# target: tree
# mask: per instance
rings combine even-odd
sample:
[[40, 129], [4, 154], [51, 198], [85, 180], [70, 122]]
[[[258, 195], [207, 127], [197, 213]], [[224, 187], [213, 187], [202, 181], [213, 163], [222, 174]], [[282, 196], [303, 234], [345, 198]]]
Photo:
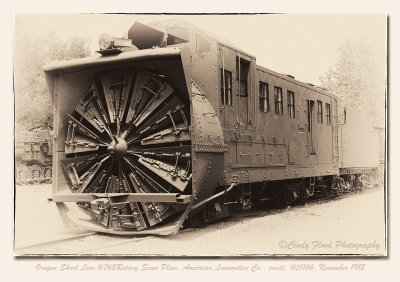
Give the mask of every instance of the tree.
[[90, 55], [89, 46], [89, 40], [82, 38], [71, 38], [64, 40], [58, 39], [53, 33], [37, 36], [16, 32], [14, 44], [14, 82], [15, 104], [15, 117], [16, 127], [20, 130], [26, 130], [38, 126], [52, 123], [52, 105], [43, 70], [43, 66], [52, 61], [85, 57]]
[[364, 35], [357, 39], [346, 39], [343, 44], [338, 47], [338, 59], [336, 64], [332, 67], [320, 78], [321, 86], [330, 92], [340, 97], [345, 106], [359, 110], [371, 113], [374, 117], [376, 125], [382, 125], [384, 121], [385, 101], [386, 65], [385, 46]]

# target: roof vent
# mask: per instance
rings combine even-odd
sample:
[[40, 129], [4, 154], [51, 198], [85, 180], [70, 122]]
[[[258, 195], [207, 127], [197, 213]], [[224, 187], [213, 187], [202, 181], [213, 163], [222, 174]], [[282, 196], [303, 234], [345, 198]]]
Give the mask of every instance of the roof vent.
[[290, 78], [295, 79], [295, 77], [291, 75], [287, 74], [285, 75]]

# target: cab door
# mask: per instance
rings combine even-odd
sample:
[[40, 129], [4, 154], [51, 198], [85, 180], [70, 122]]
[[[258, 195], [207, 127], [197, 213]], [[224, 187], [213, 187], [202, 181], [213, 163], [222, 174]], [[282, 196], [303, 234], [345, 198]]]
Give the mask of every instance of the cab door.
[[314, 106], [315, 102], [312, 100], [307, 100], [307, 138], [308, 154], [310, 155], [314, 155], [316, 154], [315, 149], [315, 135], [314, 131], [315, 125], [315, 121]]
[[256, 157], [261, 158], [253, 152], [253, 140], [255, 139], [254, 122], [254, 103], [255, 89], [254, 85], [255, 65], [255, 58], [223, 45], [219, 45], [219, 73], [218, 77], [220, 89], [220, 116], [223, 123], [225, 141], [228, 146], [228, 152], [225, 156], [225, 163], [244, 165], [251, 165]]
[[249, 83], [250, 79], [250, 62], [244, 59], [237, 55], [236, 60], [236, 78], [238, 90], [237, 91], [239, 98], [238, 111], [239, 123], [242, 125], [249, 125], [249, 93], [250, 87]]

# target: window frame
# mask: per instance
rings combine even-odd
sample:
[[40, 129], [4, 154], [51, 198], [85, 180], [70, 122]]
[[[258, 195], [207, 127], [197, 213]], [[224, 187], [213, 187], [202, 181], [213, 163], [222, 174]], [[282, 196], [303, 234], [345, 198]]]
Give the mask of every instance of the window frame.
[[331, 104], [329, 103], [324, 104], [326, 105], [326, 124], [330, 125], [331, 123]]
[[318, 100], [317, 101], [317, 120], [319, 124], [323, 124], [323, 105], [322, 101]]
[[[233, 101], [232, 100], [232, 72], [228, 70], [220, 68], [220, 80], [221, 78], [220, 87], [220, 96], [221, 106], [232, 106]], [[225, 91], [225, 98], [224, 95], [224, 89]], [[223, 84], [225, 80], [225, 85], [223, 85]], [[225, 74], [225, 78], [223, 77]], [[226, 103], [224, 103], [224, 99]], [[229, 87], [226, 86], [231, 86]]]
[[[275, 105], [274, 113], [278, 115], [283, 115], [283, 91], [282, 87], [274, 86], [274, 107]], [[277, 98], [280, 97], [280, 100]], [[278, 91], [279, 90], [281, 91]]]
[[[265, 113], [270, 112], [269, 91], [269, 84], [265, 82], [261, 81], [259, 81], [259, 111]], [[260, 90], [264, 89], [263, 90], [263, 91]], [[265, 107], [266, 105], [266, 109]]]
[[[288, 112], [288, 116], [292, 118], [295, 118], [296, 114], [295, 113], [295, 96], [294, 91], [287, 90], [287, 98]], [[292, 104], [290, 103], [293, 102]]]
[[[236, 79], [238, 83], [239, 89], [240, 90], [238, 94], [239, 97], [248, 97], [248, 76], [250, 68], [250, 62], [242, 58], [236, 57]], [[240, 78], [239, 75], [239, 66], [240, 68]]]

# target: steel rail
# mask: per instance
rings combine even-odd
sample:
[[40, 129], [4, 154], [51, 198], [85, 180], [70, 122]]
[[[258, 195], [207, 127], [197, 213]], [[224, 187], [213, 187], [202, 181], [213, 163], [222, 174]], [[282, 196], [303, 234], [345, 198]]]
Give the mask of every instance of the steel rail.
[[88, 232], [81, 234], [73, 235], [66, 237], [49, 241], [45, 242], [38, 243], [24, 246], [17, 248], [15, 248], [15, 252], [17, 253], [21, 253], [21, 250], [25, 250], [30, 249], [47, 246], [54, 244], [57, 244], [71, 241], [76, 240], [87, 237], [97, 234], [97, 232]]

